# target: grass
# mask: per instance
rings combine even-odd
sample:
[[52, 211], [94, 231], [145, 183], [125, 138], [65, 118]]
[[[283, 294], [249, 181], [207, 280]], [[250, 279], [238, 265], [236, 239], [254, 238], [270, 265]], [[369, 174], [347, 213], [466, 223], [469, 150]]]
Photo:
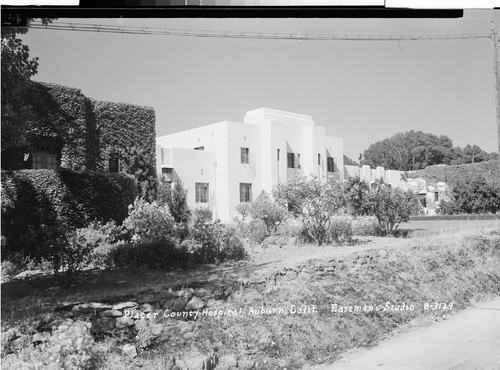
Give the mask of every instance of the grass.
[[[227, 301], [221, 300], [209, 309], [242, 309], [244, 316], [203, 317], [195, 322], [182, 323], [171, 319], [161, 319], [166, 330], [153, 341], [154, 345], [132, 361], [116, 350], [119, 340], [115, 338], [108, 338], [96, 344], [96, 350], [103, 354], [100, 364], [107, 369], [132, 368], [174, 368], [172, 357], [180, 358], [194, 352], [191, 358], [217, 353], [219, 357], [234, 356], [240, 363], [257, 364], [257, 368], [276, 369], [300, 369], [312, 364], [333, 362], [348, 350], [358, 347], [370, 347], [399, 331], [438, 320], [443, 316], [467, 307], [471, 302], [500, 292], [500, 233], [497, 221], [413, 221], [400, 227], [409, 231], [407, 239], [360, 237], [358, 246], [338, 248], [327, 246], [295, 246], [262, 248], [252, 257], [260, 263], [274, 262], [260, 266], [242, 264], [239, 268], [207, 266], [201, 271], [170, 274], [142, 271], [86, 272], [76, 286], [67, 290], [51, 290], [53, 296], [46, 296], [47, 288], [54, 284], [49, 278], [19, 282], [14, 281], [2, 285], [2, 312], [3, 330], [12, 325], [30, 325], [43, 311], [51, 308], [57, 302], [76, 300], [115, 301], [125, 296], [132, 297], [140, 291], [159, 288], [166, 285], [194, 286], [196, 281], [202, 281], [207, 287], [224, 279], [229, 283], [233, 277], [225, 270], [249, 276], [257, 274], [271, 275], [278, 272], [291, 271], [301, 264], [308, 271], [330, 267], [335, 272], [324, 275], [314, 274], [308, 277], [280, 275], [277, 283], [264, 292], [251, 288], [240, 288]], [[416, 306], [414, 311], [388, 311], [347, 313], [331, 312], [331, 304], [335, 303], [341, 306], [382, 305], [389, 301], [395, 304], [407, 303]], [[281, 308], [289, 314], [250, 315], [248, 310], [263, 307]], [[424, 302], [453, 302], [453, 310], [423, 310]], [[316, 305], [316, 313], [291, 314], [290, 308]], [[21, 311], [20, 303], [28, 309]], [[302, 254], [296, 257], [299, 248]]]

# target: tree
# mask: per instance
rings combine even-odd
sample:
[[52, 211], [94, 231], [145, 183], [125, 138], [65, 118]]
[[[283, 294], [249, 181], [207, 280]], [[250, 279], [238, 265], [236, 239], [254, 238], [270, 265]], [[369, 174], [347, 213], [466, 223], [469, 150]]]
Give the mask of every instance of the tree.
[[287, 213], [286, 209], [281, 206], [273, 201], [267, 192], [262, 191], [258, 198], [254, 202], [249, 205], [249, 212], [250, 216], [254, 219], [262, 220], [265, 224], [269, 234], [276, 232], [278, 224], [284, 221], [287, 217]]
[[347, 203], [352, 207], [352, 214], [356, 216], [361, 215], [367, 215], [367, 210], [363, 208], [365, 198], [370, 189], [367, 183], [363, 181], [357, 176], [355, 177], [348, 177], [344, 185]]
[[173, 218], [175, 223], [182, 224], [187, 224], [189, 221], [191, 216], [191, 212], [188, 206], [187, 201], [187, 190], [184, 189], [182, 182], [178, 181], [174, 183], [170, 194], [166, 198], [166, 202], [168, 206], [170, 212]]
[[401, 222], [407, 222], [411, 214], [416, 213], [421, 209], [421, 205], [415, 195], [409, 191], [405, 192], [398, 188], [394, 189], [383, 183], [371, 187], [363, 201], [363, 207], [376, 217], [379, 224], [385, 234], [391, 235]]
[[292, 214], [303, 222], [306, 230], [310, 237], [320, 246], [327, 240], [332, 216], [345, 212], [345, 201], [342, 186], [336, 181], [323, 182], [315, 178], [297, 177], [286, 183], [279, 184], [274, 190], [273, 194], [278, 203], [289, 210]]
[[461, 178], [454, 187], [451, 193], [451, 199], [445, 207], [443, 212], [452, 213], [459, 213], [459, 212], [472, 214], [481, 213], [497, 213], [500, 209], [500, 188], [490, 183], [482, 176], [472, 176], [474, 177]]
[[[20, 147], [24, 145], [26, 140], [24, 133], [26, 124], [32, 117], [32, 112], [31, 107], [25, 96], [29, 88], [30, 78], [36, 74], [38, 69], [38, 57], [30, 58], [29, 47], [22, 42], [18, 35], [25, 34], [28, 30], [27, 26], [23, 28], [17, 27], [8, 27], [2, 26], [1, 33], [2, 40], [1, 47], [1, 126], [2, 152], [7, 149], [14, 147]], [[46, 24], [53, 20], [46, 18], [42, 18], [42, 22]], [[28, 23], [32, 20], [33, 19], [28, 19]]]

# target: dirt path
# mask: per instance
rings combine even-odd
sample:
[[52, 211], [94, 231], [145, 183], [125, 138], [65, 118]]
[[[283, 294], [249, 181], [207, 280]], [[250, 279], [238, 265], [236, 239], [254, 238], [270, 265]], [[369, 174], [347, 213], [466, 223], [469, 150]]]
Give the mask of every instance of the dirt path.
[[376, 347], [366, 351], [355, 353], [341, 361], [331, 365], [323, 365], [310, 368], [312, 370], [359, 369], [396, 369], [400, 370], [439, 369], [467, 370], [476, 369], [500, 369], [500, 297], [488, 302], [482, 303], [457, 314], [446, 320], [392, 339]]

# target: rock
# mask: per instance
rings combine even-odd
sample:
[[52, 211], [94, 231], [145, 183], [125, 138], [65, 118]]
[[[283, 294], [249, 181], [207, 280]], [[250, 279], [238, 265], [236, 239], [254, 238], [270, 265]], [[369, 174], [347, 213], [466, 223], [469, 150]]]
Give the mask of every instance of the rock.
[[187, 301], [187, 300], [183, 298], [181, 299], [176, 300], [171, 309], [175, 312], [179, 312], [184, 311], [185, 307], [186, 307]]
[[26, 270], [14, 276], [14, 279], [24, 279], [29, 278], [36, 275], [43, 274], [43, 271], [41, 270]]
[[90, 330], [94, 334], [105, 334], [113, 330], [116, 326], [116, 322], [114, 318], [110, 317], [104, 317], [94, 321]]
[[304, 271], [300, 272], [302, 273], [299, 273], [297, 277], [300, 279], [309, 279], [311, 278], [311, 274]]
[[326, 272], [322, 271], [317, 271], [316, 274], [318, 276], [322, 276], [326, 275]]
[[111, 309], [111, 305], [105, 305], [101, 303], [86, 303], [74, 306], [73, 305], [72, 311], [78, 313], [90, 313], [103, 311]]
[[122, 352], [127, 356], [131, 358], [133, 358], [137, 357], [137, 350], [135, 346], [136, 345], [129, 344], [122, 346]]
[[265, 278], [262, 276], [254, 276], [249, 279], [249, 284], [264, 284], [265, 282]]
[[134, 324], [134, 320], [131, 318], [127, 316], [123, 316], [115, 319], [116, 327], [117, 329], [121, 329], [132, 325]]
[[28, 346], [29, 344], [28, 336], [26, 335], [21, 335], [20, 337], [14, 340], [10, 343], [10, 347], [12, 351], [19, 351], [24, 348]]
[[203, 301], [199, 298], [195, 296], [193, 297], [192, 297], [186, 305], [185, 308], [186, 311], [194, 311], [202, 309], [205, 305]]
[[117, 304], [112, 307], [113, 310], [122, 310], [126, 308], [135, 308], [139, 306], [138, 303], [134, 302], [125, 302]]
[[48, 341], [51, 335], [47, 332], [36, 332], [32, 337], [32, 343], [39, 343]]
[[146, 303], [141, 306], [141, 311], [145, 313], [153, 312], [154, 308], [151, 304], [147, 303]]
[[148, 294], [146, 295], [141, 297], [139, 300], [140, 303], [151, 303], [156, 302], [157, 298], [152, 294]]
[[215, 299], [210, 298], [206, 303], [206, 307], [209, 308], [207, 307], [212, 307], [217, 304], [217, 300]]
[[237, 361], [236, 357], [233, 355], [223, 355], [219, 360], [218, 368], [219, 367], [222, 369], [228, 369], [237, 367], [238, 364]]
[[326, 267], [324, 271], [328, 273], [332, 273], [335, 272], [335, 267], [331, 266], [327, 266], [329, 267]]
[[102, 312], [101, 315], [103, 317], [119, 317], [123, 316], [123, 315], [122, 311], [118, 310], [110, 309], [112, 310], [107, 310]]

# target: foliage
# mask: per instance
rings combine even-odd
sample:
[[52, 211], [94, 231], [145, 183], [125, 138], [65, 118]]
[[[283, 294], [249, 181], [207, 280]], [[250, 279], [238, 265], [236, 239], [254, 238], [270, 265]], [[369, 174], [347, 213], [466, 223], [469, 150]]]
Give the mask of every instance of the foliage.
[[380, 226], [375, 216], [356, 216], [352, 221], [353, 235], [358, 236], [379, 236], [383, 234]]
[[374, 168], [381, 166], [385, 168], [404, 171], [417, 170], [422, 169], [435, 164], [457, 164], [477, 162], [489, 160], [494, 158], [493, 154], [488, 154], [476, 145], [472, 146], [468, 145], [463, 149], [459, 147], [454, 147], [451, 139], [445, 135], [438, 136], [420, 131], [412, 131], [400, 133], [370, 145], [364, 153], [362, 164], [366, 164]]
[[483, 177], [465, 178], [457, 184], [452, 191], [451, 195], [452, 199], [451, 204], [445, 204], [445, 211], [450, 212], [452, 208], [458, 209], [463, 213], [495, 213], [500, 211], [500, 187], [491, 184]]
[[319, 246], [327, 240], [332, 215], [342, 213], [345, 209], [345, 201], [342, 188], [340, 184], [333, 181], [323, 182], [315, 178], [297, 177], [286, 183], [279, 184], [274, 190], [274, 196], [278, 203], [284, 207], [288, 207], [289, 211], [303, 222], [308, 234]]
[[199, 207], [194, 210], [193, 216], [193, 220], [195, 224], [198, 223], [210, 223], [212, 220], [213, 215], [211, 210], [207, 208]]
[[348, 165], [359, 166], [359, 163], [353, 160], [344, 154], [343, 157], [344, 161], [344, 165]]
[[52, 271], [58, 282], [62, 286], [69, 286], [73, 281], [77, 273], [90, 264], [92, 260], [92, 255], [98, 244], [95, 240], [87, 239], [85, 233], [79, 230], [69, 231], [60, 226], [53, 226], [41, 225], [40, 229], [29, 232], [25, 237], [36, 249], [36, 256], [39, 261], [49, 261]]
[[246, 258], [246, 252], [243, 243], [236, 234], [235, 230], [228, 226], [223, 224], [219, 221], [211, 223], [196, 223], [191, 233], [191, 239], [195, 242], [191, 244], [195, 247], [190, 251], [194, 254], [196, 263], [220, 263], [231, 260], [238, 260]]
[[140, 196], [152, 201], [155, 193], [157, 180], [156, 176], [155, 135], [155, 113], [153, 108], [121, 103], [116, 103], [92, 100], [91, 99], [96, 128], [99, 133], [100, 155], [98, 170], [103, 171], [108, 171], [108, 159], [113, 156], [119, 159], [121, 170], [133, 175], [138, 179]]
[[367, 210], [363, 208], [364, 200], [367, 194], [370, 189], [369, 185], [365, 182], [361, 180], [359, 176], [353, 177], [355, 178], [349, 176], [344, 185], [345, 192], [346, 196], [347, 204], [352, 207], [352, 214], [356, 216], [357, 215], [366, 215]]
[[150, 203], [141, 198], [136, 198], [133, 205], [129, 205], [129, 215], [124, 221], [122, 226], [126, 229], [130, 236], [130, 240], [134, 243], [144, 243], [168, 240], [174, 235], [174, 220], [170, 213], [167, 206], [161, 205], [155, 202]]
[[350, 243], [352, 240], [353, 233], [352, 220], [350, 216], [344, 215], [333, 216], [330, 225], [330, 230], [329, 230], [332, 241], [339, 243]]
[[409, 191], [405, 192], [398, 188], [394, 189], [385, 184], [373, 187], [368, 193], [363, 203], [363, 207], [376, 217], [379, 224], [383, 231], [383, 234], [387, 235], [392, 234], [401, 222], [407, 222], [411, 214], [419, 212], [421, 207], [420, 203], [413, 193]]
[[247, 239], [251, 242], [258, 244], [264, 241], [269, 234], [266, 224], [262, 220], [256, 219], [258, 220], [242, 221], [238, 222], [237, 226], [239, 234], [243, 237]]
[[485, 161], [485, 162], [469, 164], [465, 164], [454, 166], [430, 166], [422, 170], [408, 173], [409, 178], [422, 178], [431, 183], [444, 182], [452, 189], [465, 181], [479, 177], [484, 177], [487, 181], [489, 183], [495, 186], [500, 186], [500, 176], [498, 160]]
[[76, 229], [76, 233], [95, 246], [94, 250], [90, 258], [90, 263], [92, 267], [101, 268], [109, 268], [113, 267], [113, 262], [111, 256], [111, 251], [115, 245], [121, 238], [122, 228], [116, 225], [115, 221], [111, 221], [105, 224], [95, 221], [85, 228]]
[[182, 245], [176, 245], [176, 241], [172, 239], [147, 239], [132, 243], [127, 243], [114, 247], [111, 251], [111, 257], [116, 267], [138, 268], [144, 268], [154, 270], [161, 270], [168, 271], [187, 267], [190, 257], [189, 251]]
[[94, 220], [104, 222], [113, 220], [120, 224], [126, 217], [128, 205], [132, 203], [137, 194], [136, 179], [124, 174], [77, 173], [70, 170], [62, 168], [56, 171], [52, 170], [36, 170], [2, 171], [2, 234], [7, 237], [7, 246], [4, 252], [11, 252], [24, 250], [26, 254], [35, 254], [35, 247], [22, 241], [22, 236], [31, 229], [36, 231], [42, 225], [59, 225], [69, 229], [85, 227]]
[[174, 222], [179, 223], [187, 224], [189, 221], [191, 216], [191, 212], [188, 206], [187, 201], [187, 190], [184, 189], [182, 182], [176, 181], [171, 189], [171, 193], [166, 195], [166, 203], [173, 218], [174, 218]]
[[243, 217], [243, 219], [249, 214], [253, 220], [261, 220], [266, 226], [268, 235], [276, 232], [277, 226], [285, 220], [288, 216], [286, 209], [273, 201], [267, 192], [262, 191], [258, 198], [253, 202], [248, 204], [243, 202], [237, 209]]

